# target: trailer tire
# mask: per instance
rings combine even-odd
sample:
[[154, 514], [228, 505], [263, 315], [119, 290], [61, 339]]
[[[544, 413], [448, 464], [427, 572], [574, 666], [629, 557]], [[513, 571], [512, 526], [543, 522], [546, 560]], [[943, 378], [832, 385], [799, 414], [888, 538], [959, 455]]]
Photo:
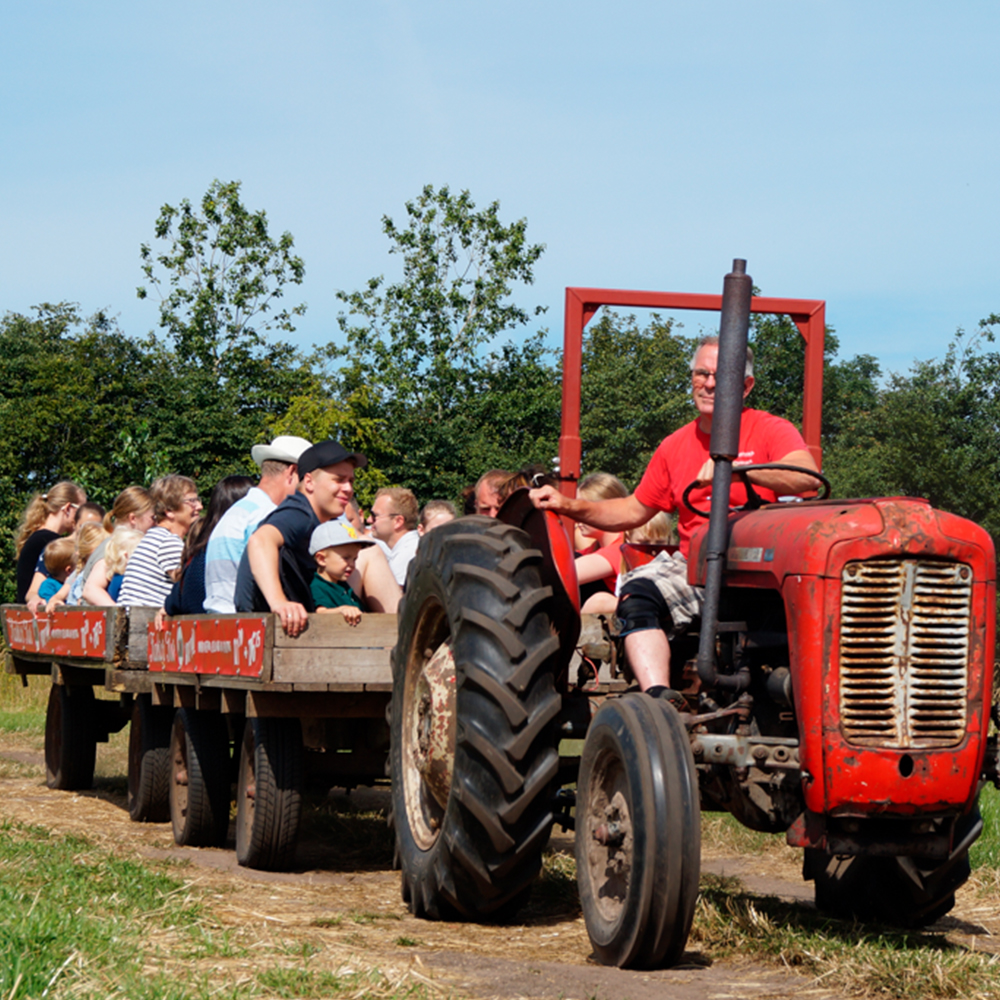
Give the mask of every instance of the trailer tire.
[[175, 843], [182, 846], [223, 846], [227, 838], [230, 800], [229, 763], [229, 743], [224, 719], [218, 713], [179, 708], [174, 715], [169, 748], [169, 807]]
[[400, 607], [398, 641], [394, 650], [390, 753], [392, 784], [392, 813], [403, 898], [415, 915], [435, 919], [454, 916], [493, 921], [509, 919], [526, 900], [553, 825], [552, 793], [559, 766], [554, 722], [562, 703], [553, 681], [560, 647], [546, 608], [553, 591], [540, 583], [541, 555], [522, 530], [489, 518], [472, 516], [441, 526], [424, 536], [409, 570], [406, 593]]
[[130, 818], [137, 822], [165, 822], [170, 820], [170, 741], [174, 709], [164, 706], [153, 706], [149, 694], [141, 694], [135, 697], [129, 733], [127, 802]]
[[700, 874], [700, 805], [696, 770], [688, 735], [672, 705], [636, 692], [606, 701], [590, 725], [581, 759], [577, 792], [575, 846], [580, 902], [595, 955], [602, 964], [634, 968], [650, 968], [676, 964], [682, 958], [692, 922]]
[[298, 719], [254, 717], [246, 720], [241, 747], [237, 792], [236, 847], [238, 863], [250, 868], [274, 871], [289, 870], [294, 860], [301, 813], [303, 768], [301, 724]]
[[96, 755], [95, 699], [93, 688], [89, 685], [52, 684], [46, 714], [45, 740], [46, 783], [49, 788], [64, 790], [89, 789], [93, 784]]
[[819, 911], [844, 919], [878, 922], [909, 929], [927, 926], [948, 913], [955, 905], [955, 892], [970, 876], [969, 846], [983, 828], [978, 806], [956, 824], [955, 840], [960, 844], [955, 854], [946, 862], [937, 866], [909, 857], [832, 856], [815, 849], [806, 849], [804, 875], [815, 880], [815, 904]]

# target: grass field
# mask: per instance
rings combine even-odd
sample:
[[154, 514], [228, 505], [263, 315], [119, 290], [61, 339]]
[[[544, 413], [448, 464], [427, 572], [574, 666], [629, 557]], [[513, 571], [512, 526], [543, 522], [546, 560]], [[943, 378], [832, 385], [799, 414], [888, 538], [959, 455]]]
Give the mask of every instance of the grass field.
[[[304, 959], [290, 962], [289, 945], [249, 943], [214, 920], [210, 903], [190, 884], [183, 869], [110, 855], [81, 840], [54, 836], [42, 829], [6, 824], [0, 832], [0, 1000], [33, 997], [124, 997], [154, 1000], [218, 997], [245, 1000], [260, 997], [425, 997], [429, 988], [417, 979], [369, 969], [340, 972], [316, 968]], [[944, 934], [909, 933], [827, 919], [808, 906], [748, 893], [738, 880], [705, 875], [689, 948], [717, 960], [736, 957], [797, 969], [815, 977], [818, 985], [852, 996], [910, 999], [949, 998], [1000, 1000], [1000, 959], [949, 940]], [[344, 817], [332, 808], [316, 807], [306, 822], [335, 838], [361, 867], [388, 867], [393, 849], [381, 814]], [[41, 745], [49, 678], [33, 677], [26, 688], [10, 675], [0, 675], [0, 733], [19, 734], [35, 746]], [[579, 912], [573, 858], [565, 853], [550, 853], [524, 918], [528, 920], [571, 919]], [[988, 787], [980, 798], [986, 831], [973, 848], [973, 888], [990, 906], [1000, 893], [1000, 794]], [[728, 856], [792, 856], [782, 837], [749, 832], [729, 817], [715, 814], [702, 818], [705, 847]], [[400, 946], [417, 944], [401, 937]]]

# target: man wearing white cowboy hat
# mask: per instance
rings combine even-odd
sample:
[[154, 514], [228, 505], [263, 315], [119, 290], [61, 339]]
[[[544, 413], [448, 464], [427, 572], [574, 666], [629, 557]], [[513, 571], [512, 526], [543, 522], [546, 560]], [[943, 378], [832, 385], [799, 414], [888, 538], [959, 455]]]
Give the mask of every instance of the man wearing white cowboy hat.
[[212, 532], [206, 551], [205, 577], [206, 593], [204, 608], [207, 613], [235, 613], [234, 599], [238, 567], [249, 538], [260, 522], [287, 497], [295, 493], [299, 483], [298, 462], [302, 453], [312, 445], [302, 437], [281, 435], [268, 444], [253, 445], [250, 456], [261, 469], [261, 478], [257, 486], [229, 508]]

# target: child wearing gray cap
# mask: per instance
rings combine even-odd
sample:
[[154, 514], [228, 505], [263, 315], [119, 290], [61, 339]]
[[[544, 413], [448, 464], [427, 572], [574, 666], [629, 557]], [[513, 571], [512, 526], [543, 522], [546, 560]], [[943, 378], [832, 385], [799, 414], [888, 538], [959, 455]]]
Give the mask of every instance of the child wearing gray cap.
[[319, 525], [311, 536], [309, 551], [316, 561], [317, 571], [310, 584], [311, 592], [316, 605], [317, 613], [341, 613], [348, 625], [355, 626], [360, 623], [363, 612], [368, 610], [360, 596], [355, 592], [347, 581], [354, 570], [359, 553], [364, 546], [375, 544], [374, 540], [361, 534], [351, 525], [339, 520], [331, 520]]

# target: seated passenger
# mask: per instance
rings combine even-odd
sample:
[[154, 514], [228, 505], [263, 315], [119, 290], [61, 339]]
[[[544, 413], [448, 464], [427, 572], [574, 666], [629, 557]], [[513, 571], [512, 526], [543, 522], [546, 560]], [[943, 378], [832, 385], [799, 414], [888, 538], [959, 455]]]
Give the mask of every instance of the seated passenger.
[[46, 602], [58, 592], [72, 571], [75, 543], [72, 537], [66, 537], [53, 540], [45, 547], [43, 555], [47, 576], [42, 582], [38, 591], [39, 599]]
[[354, 572], [359, 554], [365, 546], [375, 546], [374, 540], [359, 533], [353, 527], [338, 520], [331, 520], [320, 525], [313, 532], [310, 544], [310, 553], [314, 556], [317, 568], [310, 586], [317, 613], [340, 613], [349, 625], [355, 626], [360, 623], [363, 612], [368, 610], [361, 596], [356, 593], [348, 581]]
[[[103, 526], [107, 532], [111, 533], [127, 528], [144, 533], [154, 525], [153, 501], [148, 490], [140, 486], [133, 485], [123, 489], [116, 498], [111, 510], [105, 515]], [[107, 589], [114, 574], [108, 570], [104, 556], [110, 539], [105, 539], [91, 555], [81, 573], [82, 589], [79, 603], [97, 606], [112, 606], [116, 602]]]
[[298, 457], [312, 445], [306, 439], [294, 436], [278, 436], [268, 445], [261, 444], [251, 447], [251, 457], [261, 470], [260, 481], [231, 506], [206, 535], [204, 610], [209, 613], [232, 613], [236, 612], [235, 593], [238, 568], [249, 539], [260, 523], [288, 497], [294, 495], [299, 485]]
[[400, 487], [387, 487], [379, 490], [372, 505], [369, 520], [372, 536], [383, 550], [387, 558], [395, 580], [402, 588], [405, 584], [407, 569], [415, 555], [420, 536], [417, 530], [419, 519], [419, 506], [413, 491]]
[[145, 533], [134, 528], [122, 527], [115, 530], [108, 542], [105, 552], [103, 573], [107, 574], [106, 585], [106, 592], [113, 601], [117, 603], [129, 559], [142, 540]]
[[[273, 611], [289, 635], [298, 635], [307, 625], [309, 613], [316, 607], [309, 587], [315, 572], [315, 562], [309, 550], [312, 533], [319, 524], [341, 517], [353, 493], [355, 470], [367, 462], [364, 455], [349, 452], [337, 442], [326, 440], [302, 452], [298, 464], [300, 483], [298, 491], [283, 501], [261, 524], [251, 537], [239, 567], [236, 590], [237, 611]], [[360, 582], [360, 591], [372, 610], [395, 613], [402, 593], [378, 547], [372, 546], [365, 552], [371, 555]]]
[[155, 526], [149, 529], [129, 560], [124, 576], [118, 603], [124, 606], [136, 606], [161, 607], [169, 594], [180, 570], [184, 538], [203, 508], [194, 481], [187, 477], [176, 475], [169, 475], [153, 483], [149, 491], [154, 503]]
[[187, 535], [182, 558], [182, 571], [164, 605], [167, 614], [200, 614], [205, 612], [204, 604], [206, 595], [205, 573], [206, 569], [206, 550], [213, 531], [225, 513], [253, 487], [253, 481], [248, 476], [226, 476], [213, 489], [205, 516], [197, 521]]
[[503, 501], [499, 494], [499, 488], [511, 478], [511, 473], [498, 469], [492, 469], [482, 475], [475, 485], [472, 500], [475, 513], [485, 516], [495, 517]]
[[[621, 548], [625, 535], [619, 531], [607, 531], [596, 528], [580, 521], [577, 525], [578, 542], [580, 554], [576, 560], [576, 569], [581, 592], [582, 611], [586, 613], [598, 613], [606, 608], [608, 596], [613, 598], [622, 561]], [[577, 492], [579, 498], [594, 501], [600, 501], [628, 496], [628, 490], [618, 478], [608, 473], [598, 472], [587, 476], [580, 481]]]
[[424, 506], [417, 529], [421, 536], [434, 528], [455, 519], [457, 515], [456, 508], [449, 500], [431, 500]]
[[65, 481], [56, 484], [46, 493], [35, 495], [26, 508], [19, 528], [15, 546], [17, 557], [15, 603], [30, 603], [33, 599], [37, 605], [38, 590], [46, 576], [41, 557], [46, 546], [60, 536], [69, 534], [73, 529], [77, 510], [87, 499], [85, 492], [73, 482]]

